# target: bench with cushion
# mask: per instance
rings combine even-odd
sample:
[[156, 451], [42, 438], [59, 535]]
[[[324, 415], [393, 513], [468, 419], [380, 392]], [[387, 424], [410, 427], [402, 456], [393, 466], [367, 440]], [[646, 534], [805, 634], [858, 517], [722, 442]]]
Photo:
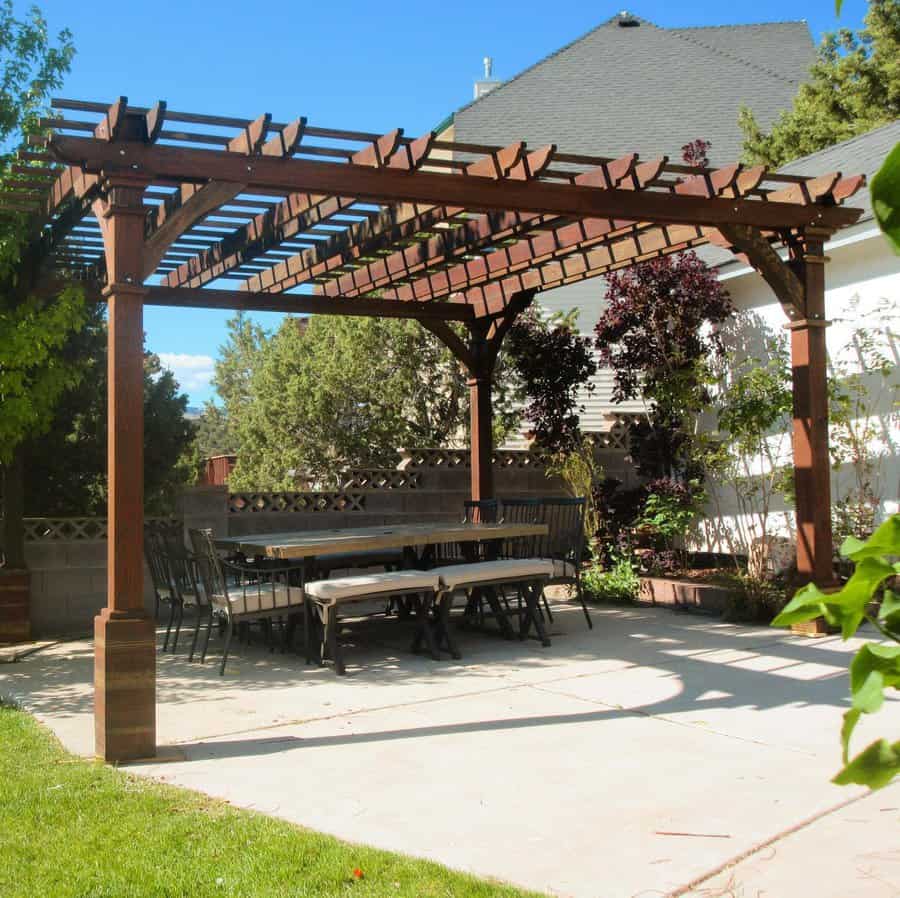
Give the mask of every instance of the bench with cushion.
[[440, 602], [442, 630], [446, 630], [446, 622], [453, 594], [463, 589], [469, 594], [477, 588], [488, 603], [500, 629], [508, 637], [514, 636], [503, 606], [504, 598], [502, 588], [510, 586], [516, 588], [519, 625], [519, 638], [525, 639], [533, 624], [543, 645], [550, 646], [550, 641], [543, 627], [538, 604], [544, 583], [553, 575], [553, 565], [549, 559], [533, 558], [515, 558], [454, 565], [431, 569], [430, 573], [440, 576], [443, 598]]
[[305, 595], [308, 601], [307, 616], [307, 661], [311, 656], [312, 612], [317, 612], [323, 631], [320, 659], [330, 658], [338, 675], [343, 674], [345, 669], [338, 637], [338, 610], [341, 606], [381, 597], [408, 596], [413, 598], [419, 622], [414, 649], [424, 640], [428, 645], [433, 658], [438, 659], [439, 654], [429, 616], [440, 588], [439, 578], [434, 571], [403, 570], [373, 573], [308, 582], [305, 586]]

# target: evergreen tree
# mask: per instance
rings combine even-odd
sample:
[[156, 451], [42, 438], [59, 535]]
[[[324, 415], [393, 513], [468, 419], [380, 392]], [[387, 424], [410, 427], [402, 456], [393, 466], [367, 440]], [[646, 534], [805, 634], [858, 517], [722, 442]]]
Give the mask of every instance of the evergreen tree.
[[741, 108], [739, 122], [744, 133], [744, 156], [746, 161], [778, 167], [794, 159], [820, 150], [900, 118], [900, 0], [871, 0], [865, 20], [865, 28], [857, 33], [847, 29], [827, 34], [819, 47], [809, 80], [801, 86], [790, 110], [783, 112], [768, 133], [763, 131], [748, 108]]

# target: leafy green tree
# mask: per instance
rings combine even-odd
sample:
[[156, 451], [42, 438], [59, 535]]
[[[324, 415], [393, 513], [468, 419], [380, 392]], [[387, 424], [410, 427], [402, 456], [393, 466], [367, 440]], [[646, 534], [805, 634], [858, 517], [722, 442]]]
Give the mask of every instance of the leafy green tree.
[[817, 51], [817, 58], [811, 69], [809, 81], [801, 85], [791, 109], [781, 114], [768, 133], [764, 132], [749, 109], [745, 107], [740, 110], [739, 122], [744, 134], [744, 155], [747, 162], [779, 166], [791, 160], [817, 151], [900, 118], [900, 0], [871, 0], [864, 27], [858, 34], [846, 28], [826, 35]]
[[235, 429], [225, 410], [211, 401], [206, 403], [197, 421], [196, 434], [196, 447], [199, 460], [219, 455], [233, 455], [237, 453], [238, 439]]
[[[54, 301], [40, 300], [31, 295], [36, 259], [22, 259], [22, 249], [30, 227], [24, 216], [0, 216], [0, 402], [4, 411], [0, 418], [0, 472], [2, 476], [4, 516], [3, 539], [6, 567], [24, 567], [21, 519], [24, 500], [24, 461], [21, 442], [46, 430], [52, 411], [62, 392], [71, 386], [78, 377], [77, 368], [63, 363], [55, 355], [69, 336], [84, 324], [84, 300], [77, 289], [65, 289]], [[0, 2], [0, 173], [9, 185], [17, 178], [11, 171], [16, 151], [37, 129], [39, 116], [44, 111], [50, 92], [60, 87], [75, 54], [69, 30], [62, 30], [53, 41], [40, 10], [32, 6], [25, 18], [16, 18], [11, 0]]]
[[[246, 340], [246, 327], [232, 328], [233, 349], [215, 380], [221, 393], [223, 383], [227, 392], [222, 396], [229, 418], [238, 409], [237, 430], [241, 455], [229, 482], [234, 488], [291, 489], [298, 475], [309, 475], [323, 481], [348, 465], [393, 465], [397, 448], [406, 445], [439, 445], [458, 440], [467, 419], [466, 387], [457, 361], [443, 345], [415, 322], [388, 319], [315, 316], [307, 320], [288, 317], [270, 341]], [[237, 360], [250, 360], [252, 371], [247, 381], [240, 376], [245, 370]]]
[[[768, 328], [759, 316], [749, 313], [723, 329], [725, 339], [738, 342], [750, 332], [757, 331], [760, 336], [760, 351], [738, 356], [733, 352], [721, 361], [715, 407], [722, 438], [710, 442], [706, 465], [709, 477], [717, 485], [710, 493], [718, 523], [717, 532], [712, 532], [713, 522], [705, 522], [708, 539], [724, 542], [732, 556], [749, 555], [746, 586], [753, 590], [768, 578], [769, 563], [776, 534], [772, 525], [777, 499], [788, 500], [793, 490], [790, 435], [793, 399], [789, 353], [786, 336]], [[731, 527], [722, 523], [724, 515], [721, 505], [722, 486], [733, 492], [737, 507]], [[790, 526], [790, 517], [785, 513], [782, 523]]]
[[[61, 351], [81, 373], [78, 382], [63, 393], [56, 405], [46, 432], [40, 438], [28, 441], [23, 448], [29, 477], [24, 510], [31, 515], [104, 515], [106, 510], [107, 416], [107, 357], [106, 328], [102, 306], [93, 306], [86, 326]], [[156, 354], [144, 353], [144, 463], [145, 505], [150, 513], [171, 513], [173, 498], [179, 489], [193, 478], [196, 469], [190, 456], [195, 427], [185, 417], [188, 397], [180, 392], [171, 371], [163, 369]]]
[[270, 336], [263, 328], [242, 312], [238, 312], [227, 324], [228, 337], [226, 343], [219, 348], [219, 354], [212, 383], [223, 402], [222, 414], [217, 416], [207, 407], [203, 410], [208, 423], [218, 429], [219, 435], [216, 439], [224, 439], [233, 451], [238, 451], [240, 438], [236, 423], [244, 418], [252, 399], [252, 376]]
[[[0, 216], [0, 396], [4, 405], [0, 422], [0, 464], [10, 465], [15, 448], [25, 437], [45, 431], [56, 400], [79, 377], [76, 368], [57, 357], [69, 335], [81, 327], [87, 314], [81, 291], [74, 287], [63, 290], [51, 303], [31, 296], [29, 260], [21, 260], [22, 246], [28, 234], [26, 216]], [[60, 87], [75, 54], [69, 30], [60, 31], [55, 44], [50, 38], [46, 22], [38, 8], [32, 6], [24, 19], [15, 18], [11, 0], [0, 1], [0, 118], [0, 172], [5, 183], [12, 184], [22, 176], [11, 173], [17, 150], [38, 128], [38, 119], [45, 109], [50, 92]]]

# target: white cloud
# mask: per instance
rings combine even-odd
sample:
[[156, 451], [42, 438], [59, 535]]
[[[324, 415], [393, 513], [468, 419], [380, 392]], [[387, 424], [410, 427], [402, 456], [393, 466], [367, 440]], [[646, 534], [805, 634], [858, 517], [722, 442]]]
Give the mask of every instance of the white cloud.
[[157, 353], [162, 365], [172, 371], [180, 385], [181, 389], [189, 393], [203, 392], [209, 389], [210, 381], [214, 373], [215, 360], [207, 355], [196, 355], [181, 353]]

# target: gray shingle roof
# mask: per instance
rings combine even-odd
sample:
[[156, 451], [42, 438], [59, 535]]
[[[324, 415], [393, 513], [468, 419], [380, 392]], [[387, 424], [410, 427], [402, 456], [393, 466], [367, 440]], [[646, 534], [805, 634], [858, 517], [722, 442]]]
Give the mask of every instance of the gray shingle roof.
[[[838, 170], [845, 175], [865, 174], [869, 182], [894, 145], [900, 142], [900, 119], [893, 122], [809, 155], [797, 159], [779, 169], [781, 173], [807, 175], [821, 175]], [[867, 187], [860, 190], [845, 203], [850, 206], [863, 209], [863, 214], [855, 225], [842, 234], [868, 229], [873, 218], [870, 193]], [[720, 267], [730, 266], [743, 267], [744, 263], [738, 260], [727, 250], [710, 245], [697, 248], [696, 253], [709, 265]]]
[[665, 153], [679, 160], [682, 145], [699, 137], [712, 141], [711, 160], [720, 163], [738, 160], [742, 141], [736, 118], [742, 102], [751, 107], [764, 128], [789, 105], [813, 58], [813, 45], [808, 27], [803, 21], [754, 25], [667, 29], [639, 19], [640, 27], [621, 27], [616, 16], [454, 114], [455, 138], [462, 141], [506, 143], [523, 138], [533, 146], [554, 142], [564, 151], [615, 155], [637, 150], [645, 158]]

